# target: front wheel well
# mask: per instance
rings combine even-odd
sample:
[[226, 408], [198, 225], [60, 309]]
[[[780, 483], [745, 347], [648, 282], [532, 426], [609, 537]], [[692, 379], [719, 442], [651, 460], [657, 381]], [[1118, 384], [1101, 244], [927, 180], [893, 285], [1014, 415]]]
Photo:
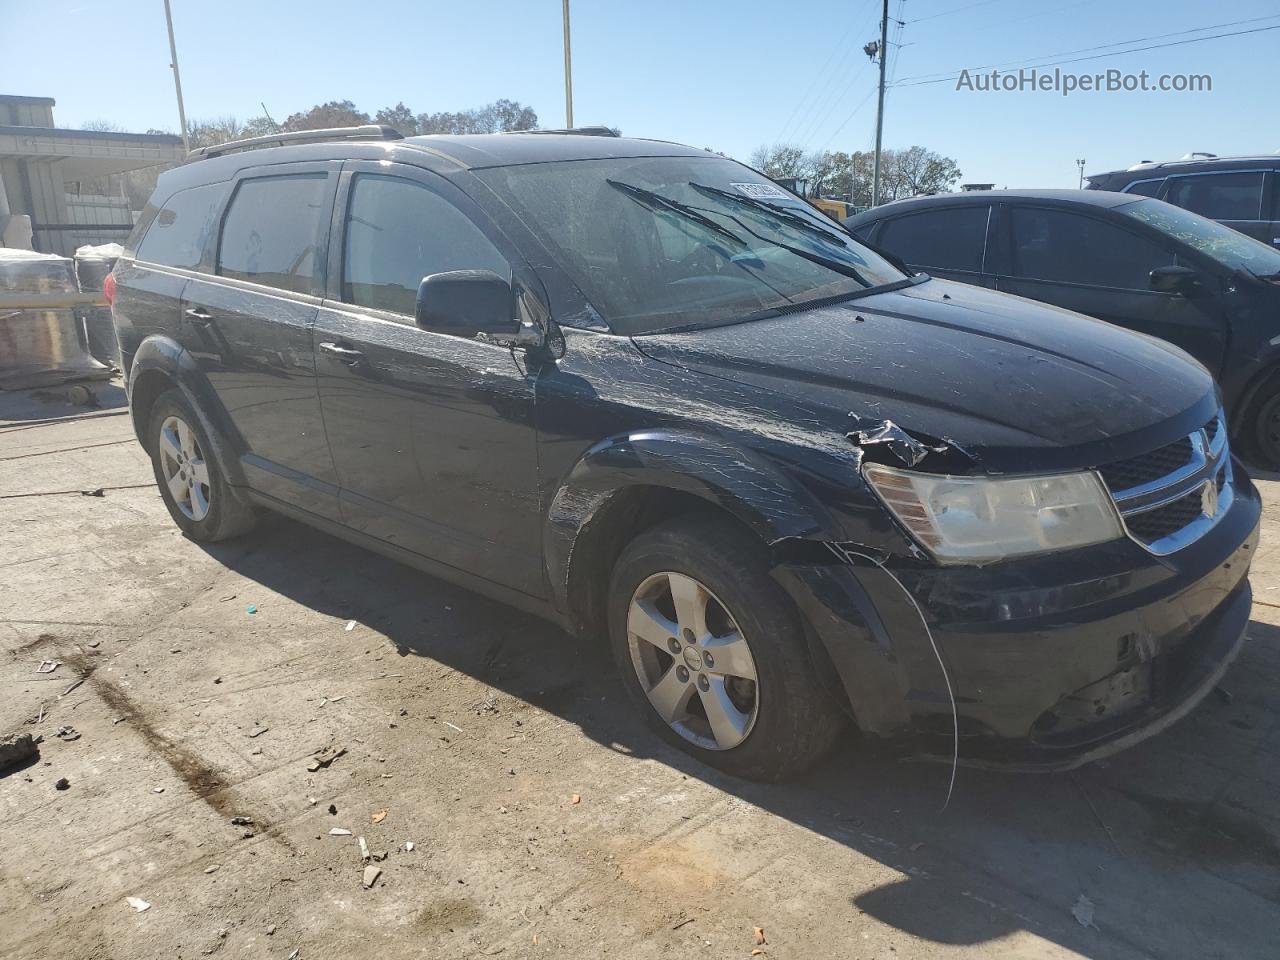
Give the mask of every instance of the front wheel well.
[[152, 369], [141, 372], [131, 386], [130, 393], [130, 410], [135, 432], [144, 449], [151, 453], [147, 431], [155, 401], [165, 392], [176, 387], [176, 382], [164, 371]]
[[654, 485], [637, 485], [618, 491], [594, 513], [577, 536], [570, 556], [567, 589], [567, 596], [574, 625], [586, 635], [604, 635], [607, 629], [606, 602], [610, 578], [617, 559], [626, 545], [642, 533], [661, 523], [679, 516], [696, 513], [718, 514], [727, 517], [746, 529], [750, 529], [730, 513], [701, 497], [687, 492]]

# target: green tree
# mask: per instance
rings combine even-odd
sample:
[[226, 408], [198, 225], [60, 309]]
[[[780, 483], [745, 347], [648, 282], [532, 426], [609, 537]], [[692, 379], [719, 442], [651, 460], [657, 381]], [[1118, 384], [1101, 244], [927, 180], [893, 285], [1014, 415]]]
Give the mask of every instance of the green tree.
[[385, 107], [377, 111], [374, 116], [374, 123], [391, 127], [405, 136], [412, 136], [419, 133], [417, 117], [403, 102], [398, 102], [395, 107]]
[[315, 106], [306, 111], [289, 115], [281, 125], [282, 131], [301, 131], [363, 125], [371, 122], [369, 115], [356, 109], [355, 105], [349, 100], [329, 102]]

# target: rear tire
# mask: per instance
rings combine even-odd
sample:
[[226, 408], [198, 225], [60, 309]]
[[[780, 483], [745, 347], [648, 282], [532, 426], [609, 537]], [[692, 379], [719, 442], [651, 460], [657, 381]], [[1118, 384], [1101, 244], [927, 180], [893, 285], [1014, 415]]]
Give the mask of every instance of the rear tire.
[[756, 539], [727, 519], [709, 514], [674, 519], [640, 535], [625, 548], [614, 567], [608, 598], [610, 643], [625, 686], [658, 736], [711, 766], [748, 780], [777, 781], [791, 778], [813, 766], [828, 752], [847, 722], [816, 672], [798, 615], [783, 591], [769, 575], [768, 555]]
[[190, 402], [180, 390], [171, 389], [156, 399], [151, 412], [147, 437], [157, 484], [164, 502], [175, 522], [187, 536], [199, 542], [217, 542], [245, 533], [255, 525], [255, 512], [228, 483], [226, 470]]

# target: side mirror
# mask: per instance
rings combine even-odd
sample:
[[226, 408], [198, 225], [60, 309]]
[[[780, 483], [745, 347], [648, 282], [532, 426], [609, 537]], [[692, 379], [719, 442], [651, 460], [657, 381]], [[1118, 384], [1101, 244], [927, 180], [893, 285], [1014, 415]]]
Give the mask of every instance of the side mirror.
[[523, 324], [518, 320], [515, 297], [511, 284], [490, 270], [460, 270], [431, 275], [422, 280], [416, 296], [415, 319], [418, 326], [425, 330], [470, 338], [479, 335], [484, 339], [507, 346], [531, 347], [541, 344], [541, 331], [531, 324]]
[[1170, 265], [1157, 268], [1151, 271], [1149, 279], [1150, 288], [1157, 292], [1190, 296], [1199, 291], [1202, 287], [1200, 276], [1196, 270], [1183, 266]]

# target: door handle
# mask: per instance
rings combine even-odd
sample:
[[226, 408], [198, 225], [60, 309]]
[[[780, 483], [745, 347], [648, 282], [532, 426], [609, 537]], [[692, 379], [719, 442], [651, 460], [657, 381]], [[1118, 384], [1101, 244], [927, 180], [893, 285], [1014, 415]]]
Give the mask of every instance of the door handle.
[[365, 357], [362, 352], [344, 344], [329, 341], [319, 343], [320, 351], [333, 355], [342, 362], [352, 366], [360, 362]]
[[191, 307], [184, 310], [184, 316], [197, 325], [206, 326], [212, 322], [213, 318], [212, 314], [206, 309], [202, 307]]

